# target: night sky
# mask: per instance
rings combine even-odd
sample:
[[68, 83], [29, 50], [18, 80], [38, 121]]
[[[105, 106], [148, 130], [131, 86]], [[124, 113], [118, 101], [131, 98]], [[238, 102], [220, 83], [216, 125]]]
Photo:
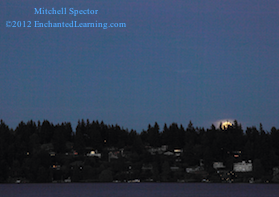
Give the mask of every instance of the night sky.
[[[213, 0], [209, 1], [199, 0], [94, 0], [77, 1], [73, 0], [40, 0], [19, 1], [3, 0], [0, 3], [1, 10], [0, 15], [0, 118], [9, 126], [15, 129], [20, 122], [49, 120], [54, 123], [71, 122], [74, 129], [79, 119], [100, 120], [107, 124], [115, 124], [140, 132], [157, 121], [162, 129], [164, 124], [178, 123], [186, 127], [191, 119], [194, 126], [208, 128], [219, 120], [237, 120], [244, 128], [263, 124], [264, 129], [270, 130], [272, 126], [279, 128], [279, 0]], [[59, 28], [41, 27], [34, 27], [34, 21], [59, 23], [64, 22], [93, 23], [97, 21], [103, 23], [126, 23], [126, 28], [79, 28], [63, 27]], [[79, 10], [99, 10], [97, 15], [86, 14], [74, 16], [68, 13], [64, 15], [52, 14], [34, 14], [34, 8], [59, 9], [63, 8]], [[31, 27], [6, 27], [6, 21], [32, 21]]]

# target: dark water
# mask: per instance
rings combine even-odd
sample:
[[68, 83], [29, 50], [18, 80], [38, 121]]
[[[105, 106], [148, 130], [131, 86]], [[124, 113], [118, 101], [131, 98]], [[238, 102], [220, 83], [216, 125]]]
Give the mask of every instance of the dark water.
[[79, 183], [69, 183], [67, 184], [4, 184], [0, 185], [0, 196], [3, 197], [92, 197], [164, 197], [279, 197], [279, 184], [213, 184], [191, 183]]

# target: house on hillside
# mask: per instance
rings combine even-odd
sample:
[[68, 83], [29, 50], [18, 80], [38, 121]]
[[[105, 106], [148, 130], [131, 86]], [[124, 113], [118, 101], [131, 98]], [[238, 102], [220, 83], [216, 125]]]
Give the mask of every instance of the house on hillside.
[[192, 166], [194, 167], [190, 167], [186, 168], [186, 172], [189, 173], [196, 173], [204, 170], [204, 168], [200, 166]]
[[91, 151], [88, 153], [87, 152], [87, 156], [92, 157], [96, 157], [101, 158], [101, 153], [98, 153], [97, 149], [96, 151], [93, 150]]
[[183, 152], [183, 149], [174, 149], [174, 154], [176, 157], [180, 157]]
[[213, 164], [213, 168], [217, 170], [220, 169], [224, 169], [225, 167], [223, 163], [224, 162], [214, 162]]
[[233, 171], [236, 172], [251, 172], [253, 168], [253, 166], [251, 160], [247, 161], [249, 162], [244, 161], [236, 163], [234, 163], [233, 167]]
[[119, 151], [115, 151], [117, 150], [113, 151], [110, 151], [108, 154], [109, 163], [111, 160], [112, 159], [117, 159], [122, 155], [124, 155]]
[[168, 146], [166, 145], [162, 145], [162, 146], [157, 148], [153, 147], [146, 147], [147, 151], [150, 152], [151, 155], [160, 154], [162, 154], [167, 151]]

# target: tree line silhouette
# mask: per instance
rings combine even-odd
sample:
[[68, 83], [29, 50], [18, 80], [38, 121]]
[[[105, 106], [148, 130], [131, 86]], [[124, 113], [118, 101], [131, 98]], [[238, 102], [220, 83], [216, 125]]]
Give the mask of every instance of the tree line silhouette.
[[[82, 181], [86, 180], [99, 181], [125, 180], [136, 178], [158, 181], [175, 181], [189, 176], [184, 170], [188, 167], [198, 165], [202, 159], [209, 176], [216, 174], [216, 170], [212, 166], [213, 162], [223, 162], [226, 167], [232, 169], [233, 163], [241, 161], [253, 160], [253, 174], [255, 178], [271, 180], [274, 167], [279, 166], [279, 130], [274, 127], [269, 131], [265, 131], [260, 123], [259, 130], [255, 127], [247, 127], [245, 131], [235, 119], [233, 125], [223, 130], [221, 126], [216, 128], [213, 124], [209, 129], [194, 127], [191, 120], [186, 128], [175, 123], [169, 125], [165, 124], [161, 132], [156, 121], [153, 126], [149, 124], [147, 129], [139, 132], [122, 128], [118, 125], [107, 125], [102, 122], [85, 120], [79, 120], [74, 132], [71, 123], [67, 122], [55, 125], [46, 120], [35, 122], [31, 120], [26, 123], [20, 122], [15, 130], [11, 129], [1, 119], [0, 126], [0, 182], [12, 182], [19, 178], [32, 182], [48, 182], [65, 179], [71, 177], [72, 181]], [[157, 148], [167, 144], [168, 150], [181, 149], [183, 153], [178, 160], [172, 157], [157, 154], [153, 155], [148, 151], [148, 147]], [[109, 150], [121, 150], [126, 154], [114, 160], [109, 160]], [[87, 152], [95, 150], [102, 154], [102, 158], [94, 157], [86, 157]], [[184, 169], [175, 173], [170, 170], [171, 165]], [[145, 164], [153, 167], [148, 170], [142, 169]], [[235, 151], [241, 154], [234, 158]], [[53, 167], [60, 165], [59, 169]]]

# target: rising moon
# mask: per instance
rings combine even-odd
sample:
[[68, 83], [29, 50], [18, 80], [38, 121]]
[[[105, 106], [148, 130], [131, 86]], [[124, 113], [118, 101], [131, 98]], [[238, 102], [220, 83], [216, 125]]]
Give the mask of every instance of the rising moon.
[[223, 131], [224, 130], [228, 128], [228, 127], [233, 125], [233, 121], [235, 120], [232, 119], [221, 119], [223, 120], [219, 120], [214, 123], [214, 124], [218, 129], [220, 125], [220, 127]]
[[224, 121], [226, 122], [222, 122], [221, 127], [224, 131], [225, 130], [230, 126], [232, 126], [232, 123], [228, 121]]

